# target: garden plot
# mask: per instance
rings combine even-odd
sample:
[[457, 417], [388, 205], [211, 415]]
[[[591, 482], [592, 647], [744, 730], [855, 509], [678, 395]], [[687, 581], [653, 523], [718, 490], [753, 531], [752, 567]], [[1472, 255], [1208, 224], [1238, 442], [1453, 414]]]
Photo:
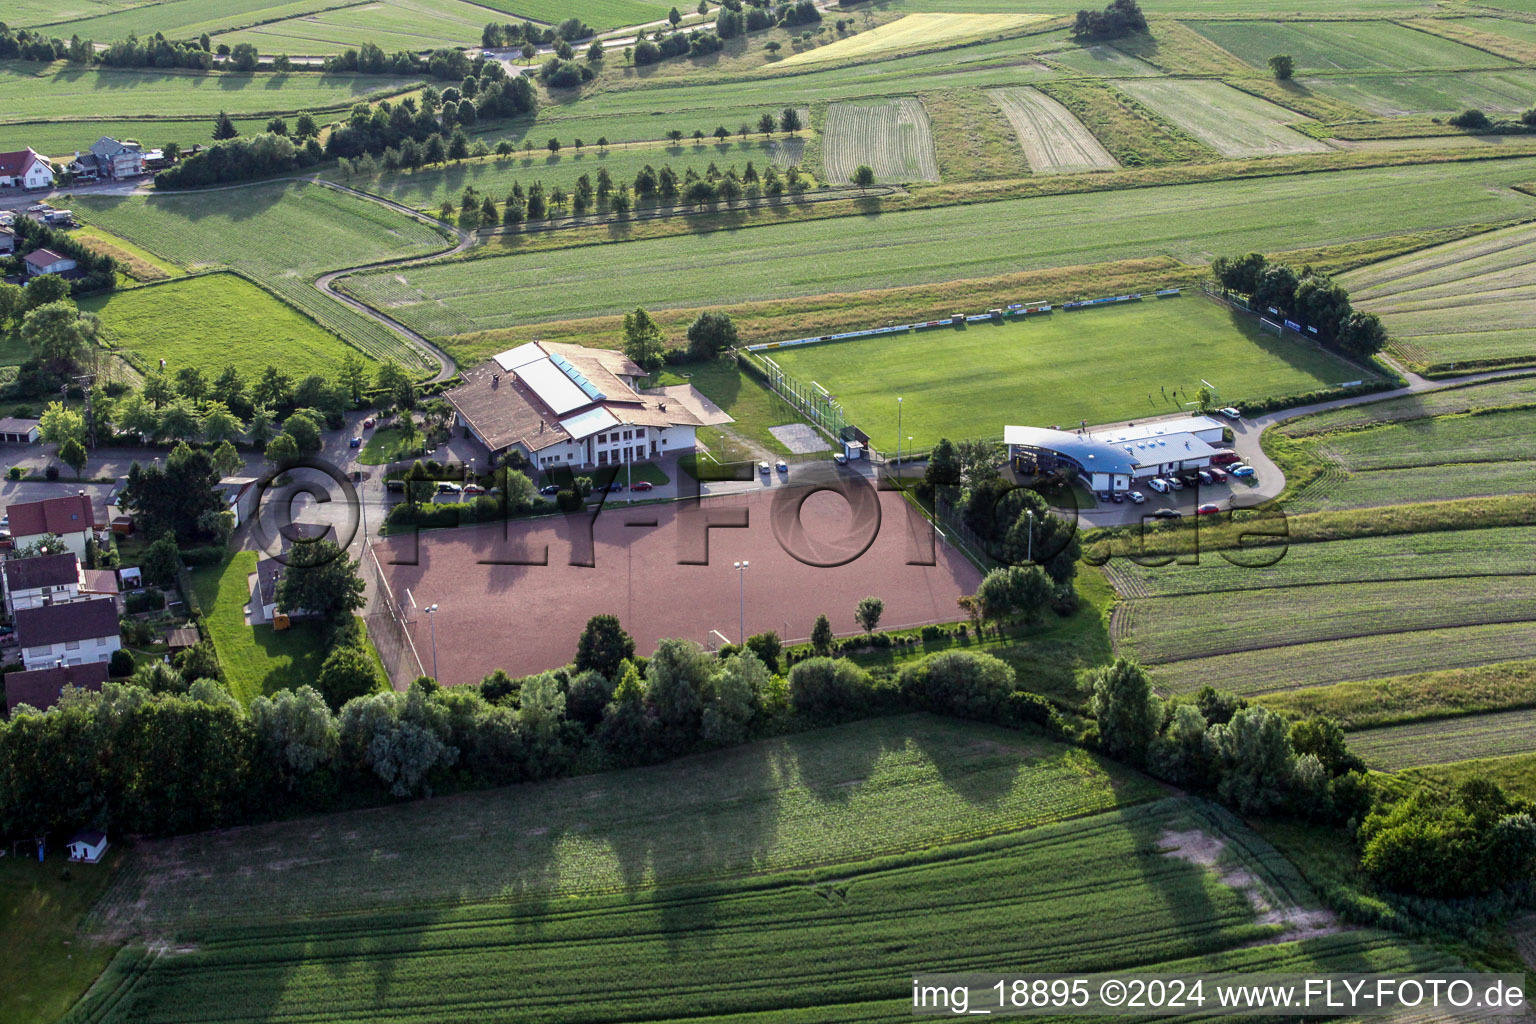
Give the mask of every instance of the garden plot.
[[1094, 135], [1061, 104], [1035, 89], [1026, 86], [989, 90], [988, 94], [1007, 116], [1014, 128], [1031, 170], [1041, 173], [1054, 173], [1112, 169], [1120, 166]]
[[880, 181], [938, 180], [939, 172], [928, 115], [920, 101], [911, 96], [868, 103], [835, 103], [828, 108], [824, 133], [824, 161], [829, 181], [844, 183], [851, 181], [855, 170], [861, 163], [870, 166]]
[[1302, 115], [1213, 80], [1133, 79], [1118, 82], [1118, 87], [1224, 155], [1235, 158], [1329, 151], [1330, 146], [1288, 127], [1289, 123], [1305, 120]]
[[1352, 733], [1348, 742], [1350, 750], [1364, 759], [1370, 768], [1389, 771], [1434, 764], [1452, 763], [1469, 759], [1510, 755], [1536, 751], [1536, 708], [1425, 721]]

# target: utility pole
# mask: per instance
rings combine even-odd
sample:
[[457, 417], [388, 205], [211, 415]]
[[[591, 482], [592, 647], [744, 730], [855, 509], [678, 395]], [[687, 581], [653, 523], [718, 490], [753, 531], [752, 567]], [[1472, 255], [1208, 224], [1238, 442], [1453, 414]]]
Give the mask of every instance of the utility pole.
[[739, 645], [744, 646], [744, 572], [749, 566], [749, 561], [738, 561], [733, 563], [734, 567], [738, 571], [739, 589]]
[[428, 615], [431, 628], [431, 638], [433, 673], [433, 679], [438, 680], [438, 672], [437, 653], [435, 637], [435, 615], [438, 610], [438, 605], [434, 603], [425, 609]]

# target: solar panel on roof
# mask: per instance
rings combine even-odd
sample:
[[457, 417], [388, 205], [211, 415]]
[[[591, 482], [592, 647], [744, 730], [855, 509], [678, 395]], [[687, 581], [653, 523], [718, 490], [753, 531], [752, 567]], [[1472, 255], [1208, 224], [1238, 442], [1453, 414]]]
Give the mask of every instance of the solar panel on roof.
[[590, 398], [594, 401], [601, 401], [605, 399], [605, 394], [599, 390], [565, 358], [556, 354], [550, 354], [549, 359], [560, 369]]

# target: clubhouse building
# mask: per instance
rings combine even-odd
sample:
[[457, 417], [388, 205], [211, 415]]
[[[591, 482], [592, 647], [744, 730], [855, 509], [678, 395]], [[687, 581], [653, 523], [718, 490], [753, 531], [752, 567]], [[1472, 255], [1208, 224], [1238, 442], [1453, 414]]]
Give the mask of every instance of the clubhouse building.
[[538, 469], [561, 467], [579, 469], [644, 462], [666, 455], [695, 450], [697, 427], [729, 423], [733, 420], [690, 384], [640, 390], [644, 371], [619, 352], [546, 342], [531, 342], [501, 353], [463, 375], [463, 383], [444, 395], [456, 412], [455, 423], [498, 458], [518, 450]]
[[1223, 437], [1224, 423], [1206, 416], [1189, 416], [1144, 423], [1077, 431], [1021, 426], [1005, 426], [1003, 434], [1011, 466], [1022, 472], [1066, 472], [1078, 476], [1088, 488], [1098, 493], [1131, 490], [1137, 482], [1156, 476], [1209, 466]]

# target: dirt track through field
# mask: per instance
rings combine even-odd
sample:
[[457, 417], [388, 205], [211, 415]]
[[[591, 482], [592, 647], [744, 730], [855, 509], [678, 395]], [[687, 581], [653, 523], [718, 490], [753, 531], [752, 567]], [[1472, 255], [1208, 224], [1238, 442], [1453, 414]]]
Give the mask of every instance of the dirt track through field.
[[1118, 163], [1084, 125], [1057, 101], [1030, 87], [1011, 87], [989, 90], [988, 95], [1004, 112], [1013, 126], [1031, 171], [1045, 173], [1114, 169]]
[[857, 167], [862, 164], [870, 165], [879, 181], [939, 181], [938, 165], [928, 113], [916, 97], [901, 97], [869, 103], [834, 103], [828, 109], [824, 134], [824, 161], [829, 179], [837, 184], [850, 182]]

